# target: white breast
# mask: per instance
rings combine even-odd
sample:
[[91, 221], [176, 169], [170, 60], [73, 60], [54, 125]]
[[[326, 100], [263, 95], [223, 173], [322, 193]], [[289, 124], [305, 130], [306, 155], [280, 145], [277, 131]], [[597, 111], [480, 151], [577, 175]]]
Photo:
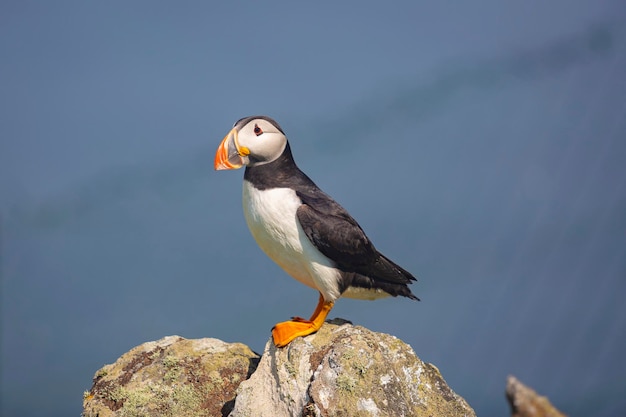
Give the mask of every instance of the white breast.
[[340, 295], [338, 282], [340, 278], [339, 272], [333, 267], [333, 263], [316, 249], [309, 240], [297, 220], [296, 212], [301, 203], [294, 190], [287, 188], [280, 188], [265, 190], [259, 190], [253, 187], [251, 183], [244, 180], [243, 189], [243, 208], [246, 221], [251, 232], [257, 243], [266, 254], [292, 277], [302, 283], [321, 292], [327, 301], [335, 301]]

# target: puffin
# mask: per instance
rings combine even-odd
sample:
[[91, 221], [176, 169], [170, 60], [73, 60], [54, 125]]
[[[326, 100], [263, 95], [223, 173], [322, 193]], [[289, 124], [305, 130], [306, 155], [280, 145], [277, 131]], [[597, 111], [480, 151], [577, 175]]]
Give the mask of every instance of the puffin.
[[343, 297], [370, 300], [391, 296], [419, 300], [408, 287], [416, 278], [377, 250], [360, 226], [345, 209], [317, 186], [295, 163], [288, 140], [283, 130], [275, 120], [266, 116], [248, 116], [237, 121], [218, 146], [214, 162], [215, 170], [231, 170], [245, 167], [242, 196], [244, 216], [251, 234], [265, 254], [294, 279], [320, 292], [318, 303], [309, 320], [299, 317], [276, 324], [272, 329], [273, 342], [278, 347], [284, 347], [296, 338], [314, 333], [320, 329], [338, 298]]

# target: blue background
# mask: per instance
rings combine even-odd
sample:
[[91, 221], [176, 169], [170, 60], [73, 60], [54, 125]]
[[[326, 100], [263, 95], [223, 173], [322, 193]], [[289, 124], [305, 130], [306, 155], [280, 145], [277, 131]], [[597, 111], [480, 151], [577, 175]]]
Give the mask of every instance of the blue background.
[[352, 213], [379, 249], [420, 278], [413, 290], [423, 302], [395, 298], [373, 302], [340, 300], [331, 314], [378, 331], [394, 334], [409, 343], [423, 360], [436, 364], [450, 385], [483, 416], [508, 415], [503, 391], [509, 373], [546, 395], [569, 416], [626, 416], [626, 6], [620, 0], [436, 2], [176, 2], [148, 1], [122, 2], [4, 1], [0, 5], [0, 196], [2, 299], [2, 416], [79, 416], [83, 391], [89, 389], [94, 372], [138, 344], [172, 334], [244, 342], [261, 353], [272, 325], [293, 315], [308, 316], [316, 304], [317, 294], [288, 277], [257, 248], [244, 223], [241, 207], [242, 172], [213, 172], [215, 147], [238, 118], [256, 113], [275, 117], [286, 131], [299, 166]]

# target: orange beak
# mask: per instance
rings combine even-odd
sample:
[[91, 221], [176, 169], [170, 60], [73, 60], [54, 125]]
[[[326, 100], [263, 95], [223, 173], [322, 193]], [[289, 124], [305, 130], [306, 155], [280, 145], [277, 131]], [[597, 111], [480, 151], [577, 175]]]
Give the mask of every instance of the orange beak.
[[250, 153], [249, 149], [238, 144], [238, 132], [234, 127], [224, 138], [218, 147], [215, 157], [214, 166], [216, 170], [237, 169], [245, 165], [247, 161], [247, 157]]

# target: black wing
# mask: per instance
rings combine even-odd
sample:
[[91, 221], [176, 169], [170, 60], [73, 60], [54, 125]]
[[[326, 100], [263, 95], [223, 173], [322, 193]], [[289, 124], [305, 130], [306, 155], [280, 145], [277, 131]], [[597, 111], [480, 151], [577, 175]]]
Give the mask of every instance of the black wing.
[[348, 272], [355, 272], [376, 279], [399, 284], [406, 284], [415, 279], [410, 273], [394, 263], [378, 252], [358, 224], [344, 208], [318, 189], [316, 193], [297, 193], [303, 203], [297, 211], [297, 217], [306, 235], [319, 251], [334, 262], [339, 269]]

